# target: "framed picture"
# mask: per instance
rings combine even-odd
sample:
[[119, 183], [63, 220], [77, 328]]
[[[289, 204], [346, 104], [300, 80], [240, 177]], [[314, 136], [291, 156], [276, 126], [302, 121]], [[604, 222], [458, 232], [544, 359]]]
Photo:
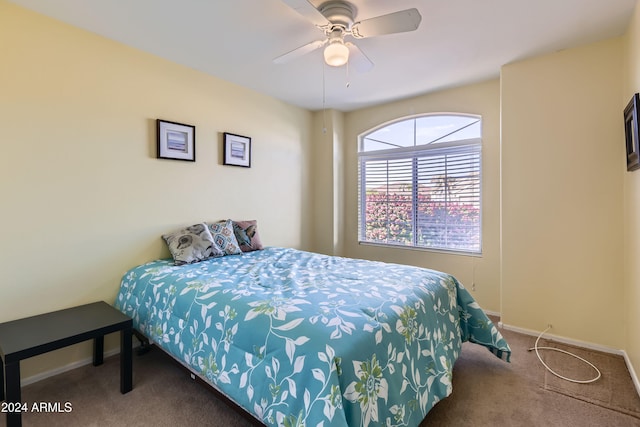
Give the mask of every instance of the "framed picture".
[[234, 134], [225, 132], [223, 135], [224, 139], [223, 148], [223, 165], [229, 165], [247, 167], [251, 167], [251, 138], [244, 136]]
[[638, 123], [638, 107], [640, 103], [640, 96], [637, 92], [624, 110], [625, 134], [625, 140], [627, 160], [627, 170], [632, 171], [640, 168], [639, 130]]
[[157, 119], [157, 158], [191, 161], [195, 161], [195, 126], [194, 126]]

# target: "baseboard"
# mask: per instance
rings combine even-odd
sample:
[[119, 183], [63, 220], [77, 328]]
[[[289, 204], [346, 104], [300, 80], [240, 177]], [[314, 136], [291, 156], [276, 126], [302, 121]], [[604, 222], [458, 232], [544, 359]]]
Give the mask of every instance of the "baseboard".
[[630, 374], [635, 387], [638, 394], [640, 397], [640, 381], [626, 352], [623, 349], [622, 353], [627, 367]]
[[[544, 337], [561, 343], [580, 347], [596, 351], [624, 356], [624, 351], [619, 349], [614, 348], [588, 342], [572, 339], [561, 336], [548, 333], [544, 333]], [[515, 332], [536, 337], [540, 335], [541, 331], [536, 331], [524, 328], [517, 327], [500, 322], [498, 327]]]
[[[564, 337], [556, 335], [545, 333], [544, 337], [562, 343], [576, 346], [592, 350], [606, 353], [619, 355], [623, 357], [627, 368], [639, 397], [640, 395], [640, 381], [628, 356], [626, 351], [609, 347]], [[538, 337], [541, 332], [504, 324], [499, 321], [499, 327], [504, 329], [523, 334]]]
[[[47, 371], [25, 378], [21, 380], [21, 386], [23, 387], [40, 381], [53, 376], [93, 363], [93, 359], [94, 358], [90, 357], [85, 359], [71, 363], [70, 364]], [[109, 357], [120, 353], [120, 349], [116, 347], [116, 349], [104, 352], [104, 358]]]

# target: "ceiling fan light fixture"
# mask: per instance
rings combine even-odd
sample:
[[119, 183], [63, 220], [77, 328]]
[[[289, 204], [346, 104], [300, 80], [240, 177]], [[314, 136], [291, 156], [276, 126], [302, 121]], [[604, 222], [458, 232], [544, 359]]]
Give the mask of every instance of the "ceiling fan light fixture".
[[343, 65], [347, 63], [349, 58], [349, 48], [340, 40], [336, 40], [330, 42], [326, 47], [324, 51], [324, 58], [326, 63], [331, 66], [338, 67]]

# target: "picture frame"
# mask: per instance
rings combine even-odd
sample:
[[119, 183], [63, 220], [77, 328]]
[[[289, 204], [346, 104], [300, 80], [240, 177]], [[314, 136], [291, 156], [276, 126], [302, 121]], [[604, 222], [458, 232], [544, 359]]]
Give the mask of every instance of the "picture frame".
[[636, 93], [632, 98], [624, 110], [625, 136], [625, 141], [627, 161], [627, 171], [633, 171], [640, 168], [639, 128], [638, 117], [638, 107], [640, 103], [640, 94]]
[[227, 132], [223, 132], [223, 164], [251, 168], [251, 139], [252, 138]]
[[195, 126], [180, 123], [157, 119], [157, 158], [177, 160], [190, 161], [195, 162], [196, 158], [195, 145]]

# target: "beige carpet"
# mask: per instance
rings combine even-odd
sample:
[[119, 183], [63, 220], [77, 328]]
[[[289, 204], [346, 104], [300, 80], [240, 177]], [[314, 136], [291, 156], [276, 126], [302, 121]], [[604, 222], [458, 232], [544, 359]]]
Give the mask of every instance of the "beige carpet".
[[[502, 330], [513, 351], [511, 364], [503, 363], [479, 346], [465, 343], [461, 357], [454, 367], [453, 392], [451, 396], [437, 404], [427, 416], [421, 426], [509, 426], [608, 427], [640, 426], [640, 418], [629, 414], [631, 409], [637, 413], [640, 409], [640, 398], [635, 390], [632, 380], [621, 357], [584, 350], [579, 355], [595, 364], [602, 372], [602, 378], [592, 385], [582, 386], [560, 380], [547, 372], [538, 360], [536, 354], [527, 350], [534, 345], [535, 337]], [[572, 377], [579, 361], [565, 358], [557, 363], [555, 354], [548, 352], [542, 356], [548, 365], [561, 374]], [[590, 395], [608, 396], [595, 404], [583, 398], [586, 393], [583, 387], [591, 387]], [[575, 349], [556, 343], [552, 345], [571, 351]], [[569, 392], [574, 388], [579, 388], [579, 393], [574, 396]], [[601, 356], [609, 360], [609, 364], [601, 364]], [[616, 384], [619, 389], [611, 391], [611, 384]], [[547, 341], [541, 340], [540, 345], [549, 345]], [[624, 412], [620, 411], [621, 406], [627, 408]]]
[[[602, 372], [602, 378], [595, 384], [584, 386], [564, 382], [546, 373], [533, 352], [527, 351], [536, 338], [507, 331], [502, 331], [513, 349], [512, 363], [508, 364], [496, 358], [483, 348], [472, 344], [464, 344], [462, 355], [454, 367], [453, 394], [436, 405], [420, 426], [434, 426], [570, 426], [640, 426], [640, 401], [621, 357], [573, 348], [582, 356], [596, 364]], [[23, 425], [27, 427], [46, 426], [214, 426], [245, 427], [251, 424], [214, 396], [207, 387], [190, 379], [183, 369], [157, 348], [143, 356], [134, 356], [134, 390], [126, 395], [119, 394], [119, 361], [117, 357], [107, 358], [101, 367], [85, 366], [22, 388], [23, 400], [27, 402], [70, 402], [73, 410], [68, 413], [28, 413], [23, 415]], [[577, 361], [548, 353], [544, 359], [560, 373], [570, 376], [584, 375]], [[6, 426], [3, 414], [0, 420], [0, 426]]]
[[[540, 380], [545, 389], [569, 396], [607, 408], [631, 415], [640, 419], [640, 399], [636, 393], [632, 382], [627, 378], [629, 374], [622, 356], [588, 351], [578, 347], [558, 344], [551, 342], [544, 343], [542, 339], [539, 345], [561, 348], [587, 360], [596, 366], [603, 373], [600, 379], [593, 383], [585, 384], [577, 384], [563, 380], [545, 370], [544, 375]], [[562, 371], [556, 373], [569, 378], [583, 380], [588, 380], [597, 376], [595, 370], [586, 364], [568, 355], [553, 351], [541, 352], [543, 359], [555, 372], [555, 366], [562, 367]]]

